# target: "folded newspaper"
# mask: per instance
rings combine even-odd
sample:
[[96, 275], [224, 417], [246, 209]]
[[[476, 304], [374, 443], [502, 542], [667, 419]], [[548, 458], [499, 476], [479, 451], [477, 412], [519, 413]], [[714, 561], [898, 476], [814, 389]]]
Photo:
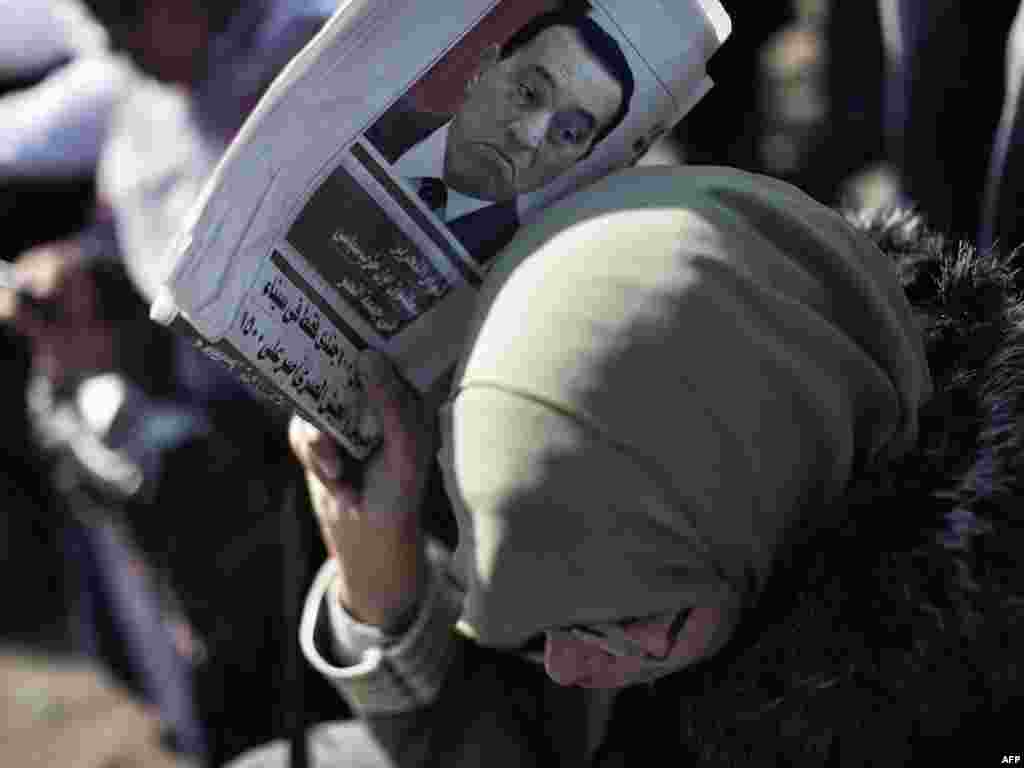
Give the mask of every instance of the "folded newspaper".
[[731, 32], [731, 21], [717, 0], [595, 0], [586, 3], [545, 0], [445, 0], [348, 0], [274, 81], [213, 172], [171, 254], [173, 268], [152, 308], [153, 319], [189, 333], [196, 345], [273, 400], [331, 433], [357, 458], [365, 457], [380, 439], [354, 364], [359, 351], [369, 346], [384, 352], [414, 387], [425, 393], [450, 369], [457, 356], [478, 288], [494, 256], [539, 209], [584, 184], [634, 162], [709, 91], [706, 62]]

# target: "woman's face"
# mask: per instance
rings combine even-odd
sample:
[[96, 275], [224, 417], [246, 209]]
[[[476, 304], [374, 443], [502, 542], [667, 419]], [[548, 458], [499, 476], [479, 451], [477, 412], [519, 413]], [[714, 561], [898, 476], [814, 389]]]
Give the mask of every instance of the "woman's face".
[[559, 685], [573, 685], [586, 688], [617, 688], [650, 681], [694, 663], [716, 651], [721, 644], [722, 630], [731, 623], [726, 615], [727, 606], [697, 606], [690, 611], [676, 632], [673, 627], [677, 614], [620, 622], [623, 631], [639, 648], [657, 660], [653, 661], [639, 654], [619, 655], [604, 647], [599, 641], [568, 629], [548, 630], [545, 634], [544, 665], [548, 676]]

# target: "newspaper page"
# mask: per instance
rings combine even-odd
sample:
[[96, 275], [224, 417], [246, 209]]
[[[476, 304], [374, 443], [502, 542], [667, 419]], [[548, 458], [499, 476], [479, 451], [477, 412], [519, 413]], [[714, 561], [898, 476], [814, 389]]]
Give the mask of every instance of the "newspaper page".
[[596, 0], [587, 3], [544, 0], [465, 1], [441, 15], [435, 5], [394, 0], [382, 3], [347, 3], [276, 81], [219, 166], [182, 237], [177, 265], [152, 316], [190, 334], [199, 346], [268, 396], [330, 432], [358, 459], [367, 456], [379, 440], [354, 363], [359, 351], [371, 345], [389, 357], [415, 389], [426, 391], [454, 365], [479, 286], [495, 256], [535, 212], [584, 183], [632, 163], [709, 90], [705, 63], [729, 33], [729, 20], [716, 0], [679, 0], [670, 7], [655, 0]]

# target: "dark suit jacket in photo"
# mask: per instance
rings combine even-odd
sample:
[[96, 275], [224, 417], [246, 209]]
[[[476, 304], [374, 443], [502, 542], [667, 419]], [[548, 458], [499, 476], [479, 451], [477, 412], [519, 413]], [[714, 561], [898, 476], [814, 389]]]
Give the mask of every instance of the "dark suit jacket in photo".
[[[410, 149], [423, 141], [451, 120], [450, 116], [416, 110], [404, 97], [394, 104], [365, 134], [368, 140], [392, 165]], [[449, 229], [479, 264], [486, 264], [511, 240], [519, 226], [516, 204], [514, 200], [484, 207], [447, 223]]]

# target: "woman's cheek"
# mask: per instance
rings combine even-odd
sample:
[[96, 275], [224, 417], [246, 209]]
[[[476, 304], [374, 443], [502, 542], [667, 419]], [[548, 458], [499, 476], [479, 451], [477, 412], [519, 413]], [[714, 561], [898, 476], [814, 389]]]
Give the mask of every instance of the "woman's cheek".
[[659, 677], [664, 673], [659, 670], [652, 670], [639, 659], [628, 657], [616, 657], [604, 654], [600, 659], [595, 659], [590, 673], [584, 682], [580, 683], [580, 687], [605, 689], [614, 688], [620, 688], [650, 681]]
[[614, 661], [608, 654], [563, 631], [548, 631], [546, 635], [544, 659], [546, 672], [552, 680], [561, 685], [587, 687], [594, 687], [595, 681], [607, 681], [609, 677], [608, 661]]

